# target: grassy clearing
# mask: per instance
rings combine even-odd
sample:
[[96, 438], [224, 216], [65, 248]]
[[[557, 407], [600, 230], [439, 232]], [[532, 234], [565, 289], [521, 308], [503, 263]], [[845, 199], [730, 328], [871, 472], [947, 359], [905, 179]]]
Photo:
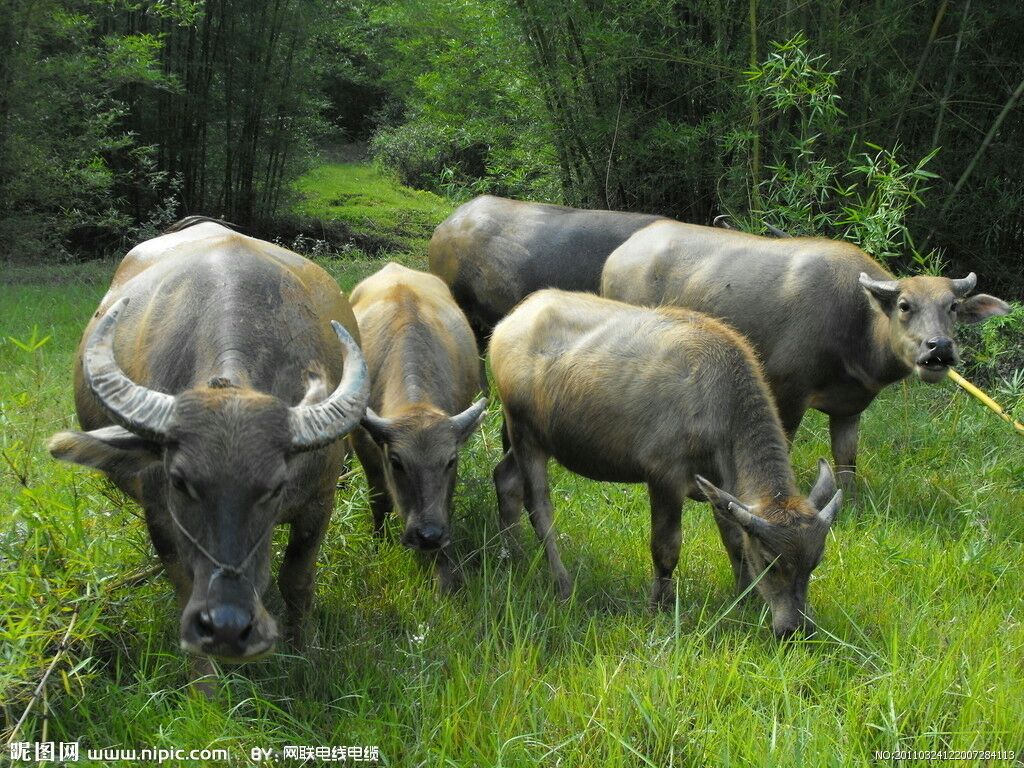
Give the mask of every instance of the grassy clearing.
[[366, 237], [377, 240], [389, 250], [404, 252], [424, 252], [434, 228], [451, 213], [453, 207], [450, 202], [429, 192], [414, 190], [397, 184], [375, 166], [361, 163], [332, 163], [319, 166], [303, 176], [295, 186], [301, 198], [294, 211], [304, 218], [327, 222], [339, 222]]
[[[552, 479], [563, 559], [576, 578], [576, 592], [568, 607], [553, 600], [546, 564], [527, 523], [520, 532], [525, 557], [513, 561], [495, 540], [496, 508], [489, 475], [501, 452], [496, 409], [462, 454], [455, 538], [465, 564], [465, 590], [450, 600], [432, 592], [430, 573], [393, 538], [378, 547], [372, 540], [365, 482], [360, 474], [337, 497], [335, 516], [321, 554], [311, 648], [301, 657], [281, 653], [249, 667], [227, 668], [218, 699], [208, 703], [188, 694], [170, 585], [161, 577], [132, 581], [156, 563], [139, 512], [96, 474], [52, 461], [42, 448], [47, 436], [74, 423], [69, 371], [81, 330], [105, 290], [112, 263], [85, 268], [24, 269], [0, 282], [0, 451], [0, 698], [6, 737], [74, 615], [72, 642], [18, 738], [80, 741], [83, 746], [227, 747], [241, 764], [254, 747], [281, 749], [286, 745], [377, 745], [385, 765], [532, 766], [803, 765], [860, 765], [871, 761], [873, 749], [1016, 749], [1024, 748], [1024, 578], [1024, 445], [1011, 430], [950, 384], [892, 386], [868, 412], [863, 425], [861, 498], [843, 509], [809, 596], [822, 632], [817, 640], [777, 644], [760, 601], [731, 610], [731, 571], [706, 505], [687, 505], [676, 611], [657, 615], [645, 607], [650, 571], [646, 496], [642, 488], [592, 483], [555, 468]], [[804, 489], [812, 482], [816, 459], [827, 453], [827, 423], [811, 413], [792, 453]], [[347, 287], [382, 263], [364, 258], [323, 262]], [[422, 249], [400, 258], [422, 265]], [[284, 530], [274, 540], [280, 555]]]
[[[488, 474], [500, 452], [496, 416], [466, 450], [458, 503], [457, 541], [466, 561], [466, 590], [447, 602], [432, 595], [428, 573], [395, 541], [374, 547], [362, 477], [338, 497], [336, 515], [322, 553], [313, 647], [304, 658], [283, 655], [247, 668], [228, 669], [220, 699], [210, 704], [187, 695], [170, 587], [160, 578], [127, 589], [122, 582], [154, 563], [139, 513], [94, 474], [52, 462], [41, 448], [46, 435], [73, 422], [68, 370], [80, 329], [106, 287], [97, 281], [0, 286], [3, 442], [2, 624], [4, 660], [0, 691], [9, 728], [52, 655], [74, 609], [79, 610], [74, 645], [48, 687], [49, 738], [101, 745], [228, 746], [240, 757], [255, 746], [280, 748], [286, 744], [375, 744], [391, 765], [529, 765], [561, 759], [564, 765], [663, 765], [731, 761], [795, 765], [813, 755], [841, 764], [866, 762], [874, 748], [1019, 748], [1024, 742], [1022, 587], [1024, 465], [1019, 438], [951, 387], [895, 386], [868, 412], [864, 432], [864, 494], [842, 516], [811, 591], [824, 638], [780, 646], [773, 641], [759, 605], [723, 613], [731, 601], [728, 564], [707, 509], [691, 503], [686, 512], [677, 612], [655, 616], [644, 606], [648, 577], [646, 503], [642, 489], [591, 483], [559, 470], [553, 473], [564, 559], [578, 579], [574, 601], [564, 609], [552, 599], [546, 567], [526, 525], [521, 533], [527, 558], [511, 563], [491, 539], [496, 515]], [[815, 459], [827, 450], [824, 420], [811, 418], [793, 453], [804, 484], [811, 483]], [[52, 339], [31, 353], [6, 339], [28, 340], [34, 324]], [[22, 731], [24, 738], [38, 738], [43, 723], [36, 713]]]

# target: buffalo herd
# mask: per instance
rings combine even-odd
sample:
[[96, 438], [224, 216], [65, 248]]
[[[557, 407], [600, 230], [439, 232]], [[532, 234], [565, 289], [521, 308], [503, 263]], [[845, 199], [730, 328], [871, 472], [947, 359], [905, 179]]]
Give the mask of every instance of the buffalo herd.
[[[181, 645], [206, 670], [209, 658], [250, 661], [272, 650], [280, 631], [262, 601], [271, 577], [271, 533], [277, 524], [291, 527], [277, 580], [286, 610], [284, 632], [298, 649], [314, 590], [315, 564], [346, 458], [353, 447], [368, 480], [375, 533], [381, 535], [392, 507], [402, 519], [401, 542], [434, 564], [440, 590], [451, 591], [460, 583], [449, 523], [460, 449], [486, 416], [486, 354], [504, 414], [504, 454], [493, 473], [501, 531], [512, 535], [524, 506], [547, 557], [558, 597], [568, 598], [573, 583], [558, 550], [547, 471], [549, 458], [592, 480], [647, 484], [651, 511], [652, 603], [673, 605], [673, 573], [679, 556], [681, 509], [686, 498], [709, 501], [741, 595], [756, 591], [768, 603], [776, 636], [813, 632], [806, 592], [845, 494], [854, 489], [859, 417], [883, 387], [910, 375], [935, 383], [958, 361], [954, 325], [1007, 313], [1007, 303], [974, 290], [977, 278], [896, 277], [852, 244], [825, 239], [764, 237], [640, 214], [583, 210], [482, 196], [463, 205], [437, 227], [429, 246], [430, 274], [391, 263], [358, 284], [348, 299], [325, 270], [287, 249], [244, 235], [213, 219], [191, 216], [127, 253], [82, 339], [75, 361], [75, 404], [81, 431], [60, 431], [48, 444], [55, 457], [101, 470], [143, 508], [152, 543], [178, 593]], [[817, 481], [805, 496], [797, 488], [788, 448], [809, 407], [828, 414], [835, 471], [821, 459]]]

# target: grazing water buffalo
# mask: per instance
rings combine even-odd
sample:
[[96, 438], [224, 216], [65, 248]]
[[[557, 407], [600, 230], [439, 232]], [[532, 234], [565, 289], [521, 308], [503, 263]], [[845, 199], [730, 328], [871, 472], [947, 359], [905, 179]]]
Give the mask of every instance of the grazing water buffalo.
[[524, 202], [486, 195], [478, 197], [464, 204], [436, 228], [429, 246], [429, 268], [450, 287], [457, 303], [464, 311], [477, 338], [480, 351], [484, 351], [494, 325], [525, 297], [536, 290], [553, 287], [569, 290], [598, 292], [603, 264], [610, 253], [636, 231], [660, 218], [652, 215], [608, 211], [581, 210], [561, 206]]
[[763, 363], [785, 429], [792, 440], [808, 407], [829, 414], [832, 450], [842, 484], [853, 487], [860, 416], [882, 388], [913, 373], [929, 383], [941, 380], [958, 359], [953, 329], [957, 321], [973, 323], [1010, 310], [1002, 300], [983, 294], [967, 297], [977, 284], [974, 273], [957, 280], [923, 275], [897, 280], [855, 245], [821, 238], [774, 238], [668, 221], [655, 223], [632, 236], [607, 259], [602, 278], [601, 295], [637, 305], [675, 305], [722, 318], [750, 340]]
[[458, 451], [482, 420], [488, 403], [485, 398], [472, 402], [479, 391], [479, 359], [470, 326], [444, 283], [436, 276], [391, 263], [358, 284], [351, 294], [371, 381], [370, 406], [355, 437], [356, 448], [370, 485], [375, 528], [379, 534], [394, 503], [404, 519], [403, 544], [419, 551], [434, 552], [440, 587], [449, 592], [456, 584], [450, 552], [449, 514], [456, 480]]
[[290, 537], [278, 579], [293, 639], [301, 645], [300, 625], [311, 604], [316, 556], [333, 506], [335, 483], [347, 453], [342, 437], [355, 427], [365, 410], [369, 390], [365, 364], [353, 338], [358, 332], [349, 304], [327, 273], [295, 253], [237, 233], [210, 220], [141, 243], [125, 257], [84, 336], [75, 362], [75, 402], [82, 431], [57, 433], [48, 448], [58, 458], [103, 470], [111, 480], [143, 506], [152, 542], [175, 585], [181, 609], [181, 647], [193, 653], [244, 662], [272, 649], [279, 630], [259, 598], [269, 583], [272, 529], [278, 524], [291, 524]]
[[515, 526], [524, 500], [563, 599], [571, 592], [571, 580], [560, 560], [554, 531], [546, 465], [551, 455], [573, 472], [598, 480], [648, 484], [651, 509], [651, 551], [654, 563], [653, 601], [665, 605], [674, 600], [671, 576], [679, 557], [681, 505], [698, 490], [710, 501], [740, 591], [761, 575], [756, 587], [771, 608], [775, 634], [782, 636], [813, 627], [805, 615], [808, 581], [823, 554], [825, 538], [842, 502], [830, 469], [821, 461], [819, 477], [807, 500], [798, 494], [784, 434], [755, 354], [740, 335], [705, 315], [675, 308], [640, 308], [586, 294], [546, 290], [529, 297], [495, 328], [490, 346], [492, 368], [513, 446], [494, 470], [502, 527]]

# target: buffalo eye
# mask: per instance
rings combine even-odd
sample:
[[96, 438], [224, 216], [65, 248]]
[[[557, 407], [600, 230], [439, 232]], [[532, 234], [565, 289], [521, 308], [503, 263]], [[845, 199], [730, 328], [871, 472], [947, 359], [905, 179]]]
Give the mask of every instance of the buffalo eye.
[[952, 313], [956, 313], [959, 310], [960, 306], [960, 302], [958, 301], [954, 301], [950, 306], [950, 310], [948, 310]]
[[274, 501], [280, 497], [284, 490], [286, 482], [282, 481], [264, 495], [260, 501], [263, 503]]
[[451, 470], [455, 468], [457, 457], [453, 456], [454, 457], [450, 458], [446, 465], [446, 470]]
[[900, 312], [905, 314], [911, 312], [911, 307], [910, 303], [905, 300], [901, 300], [898, 305]]
[[172, 472], [170, 475], [170, 481], [173, 488], [180, 493], [188, 496], [194, 499], [198, 499], [198, 495], [192, 485], [187, 481], [183, 475], [178, 472]]
[[395, 454], [391, 453], [389, 456], [389, 461], [393, 469], [397, 471], [403, 471], [403, 464], [400, 458]]

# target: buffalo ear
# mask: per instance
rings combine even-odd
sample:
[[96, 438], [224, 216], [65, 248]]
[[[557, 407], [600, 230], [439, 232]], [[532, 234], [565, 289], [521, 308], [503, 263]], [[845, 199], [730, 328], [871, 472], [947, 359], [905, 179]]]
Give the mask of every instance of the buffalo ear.
[[981, 322], [995, 316], [1007, 315], [1011, 309], [1007, 303], [996, 297], [985, 294], [976, 294], [962, 301], [957, 311], [957, 321], [969, 324]]
[[376, 444], [382, 447], [386, 445], [392, 437], [392, 425], [391, 421], [380, 416], [370, 408], [367, 408], [365, 413], [360, 421], [360, 425], [367, 431]]
[[158, 444], [137, 435], [119, 426], [110, 426], [88, 432], [66, 431], [55, 434], [48, 442], [48, 450], [57, 459], [102, 470], [112, 477], [126, 480], [141, 472], [162, 459], [162, 450]]

